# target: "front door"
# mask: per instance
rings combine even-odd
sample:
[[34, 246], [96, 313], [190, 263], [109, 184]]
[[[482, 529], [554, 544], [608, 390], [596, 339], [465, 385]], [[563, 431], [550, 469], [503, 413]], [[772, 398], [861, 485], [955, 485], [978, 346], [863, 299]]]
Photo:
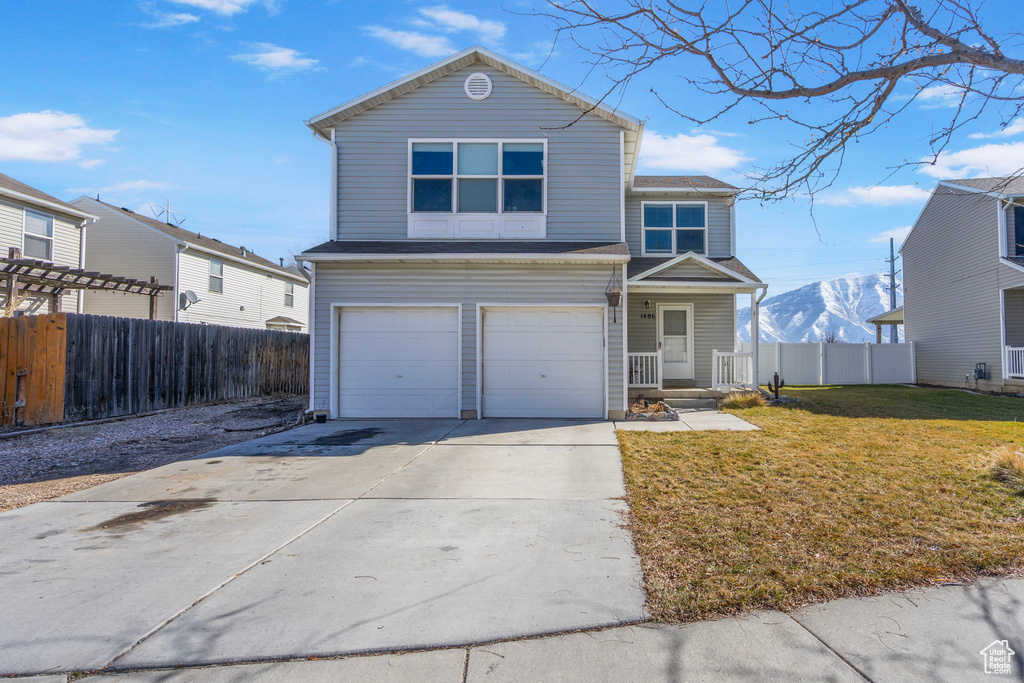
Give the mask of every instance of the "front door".
[[693, 309], [692, 305], [661, 305], [658, 309], [658, 347], [662, 353], [662, 380], [681, 380], [694, 378], [692, 351]]

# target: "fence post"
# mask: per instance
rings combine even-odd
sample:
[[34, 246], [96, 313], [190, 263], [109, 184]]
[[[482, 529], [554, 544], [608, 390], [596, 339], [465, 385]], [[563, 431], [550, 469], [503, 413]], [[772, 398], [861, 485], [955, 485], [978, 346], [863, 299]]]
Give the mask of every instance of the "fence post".
[[719, 353], [717, 349], [713, 349], [712, 386], [712, 390], [717, 392], [719, 383]]
[[872, 363], [871, 342], [865, 342], [865, 362], [866, 384], [872, 384], [873, 375], [872, 368]]
[[776, 342], [776, 371], [780, 378], [784, 378], [782, 363], [782, 344], [781, 340]]
[[819, 344], [819, 386], [825, 386], [825, 342], [821, 341]]
[[918, 380], [917, 376], [916, 361], [916, 342], [912, 341], [906, 344], [909, 348], [910, 356], [910, 363], [912, 371], [912, 382], [910, 383], [916, 384]]

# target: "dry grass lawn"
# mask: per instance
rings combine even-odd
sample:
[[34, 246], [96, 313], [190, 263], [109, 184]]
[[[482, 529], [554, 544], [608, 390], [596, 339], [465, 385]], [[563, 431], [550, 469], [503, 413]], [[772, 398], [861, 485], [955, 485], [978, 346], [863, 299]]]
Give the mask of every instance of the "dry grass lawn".
[[690, 620], [764, 608], [791, 609], [807, 603], [1011, 571], [1024, 567], [1024, 496], [993, 474], [999, 456], [1024, 446], [1024, 399], [975, 395], [958, 391], [894, 386], [787, 388], [784, 393], [802, 400], [791, 406], [729, 410], [762, 428], [761, 432], [620, 433], [632, 528], [643, 567], [652, 615], [664, 621]]

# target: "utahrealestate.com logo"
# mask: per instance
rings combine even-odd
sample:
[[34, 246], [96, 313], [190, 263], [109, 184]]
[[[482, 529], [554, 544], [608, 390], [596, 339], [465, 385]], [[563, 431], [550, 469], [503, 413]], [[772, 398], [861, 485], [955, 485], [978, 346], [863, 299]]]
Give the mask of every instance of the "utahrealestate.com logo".
[[1011, 674], [1012, 668], [1011, 660], [1015, 653], [1008, 645], [1008, 641], [1004, 640], [996, 640], [980, 651], [984, 659], [984, 672], [987, 674]]

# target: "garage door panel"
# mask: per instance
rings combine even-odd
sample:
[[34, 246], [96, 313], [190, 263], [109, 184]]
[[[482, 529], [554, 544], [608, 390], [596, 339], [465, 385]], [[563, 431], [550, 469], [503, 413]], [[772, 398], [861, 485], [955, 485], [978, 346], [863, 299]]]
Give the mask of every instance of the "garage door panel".
[[456, 308], [353, 307], [342, 308], [339, 333], [339, 414], [343, 417], [450, 417], [458, 414], [458, 388], [460, 383], [458, 317]]
[[483, 352], [483, 415], [495, 417], [605, 417], [605, 357], [603, 311], [599, 309], [539, 308], [486, 309], [484, 313]]

